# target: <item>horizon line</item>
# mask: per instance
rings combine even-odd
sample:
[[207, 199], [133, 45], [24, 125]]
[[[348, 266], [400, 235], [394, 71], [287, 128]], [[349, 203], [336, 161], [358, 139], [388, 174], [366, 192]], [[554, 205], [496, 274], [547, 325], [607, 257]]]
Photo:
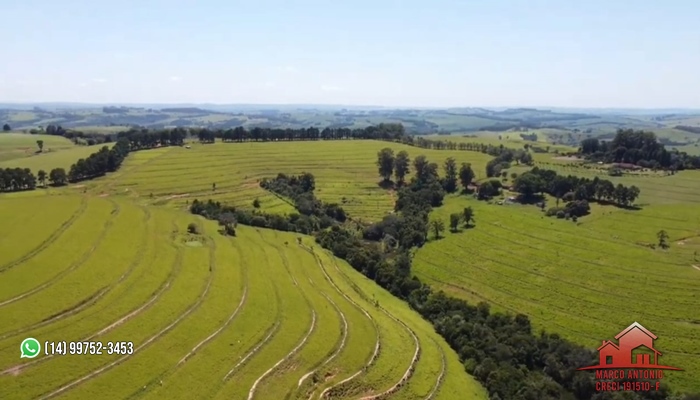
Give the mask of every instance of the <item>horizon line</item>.
[[541, 110], [564, 109], [609, 110], [673, 110], [696, 111], [700, 112], [700, 108], [685, 106], [638, 107], [630, 106], [576, 106], [530, 105], [481, 105], [477, 106], [471, 105], [445, 106], [407, 105], [402, 106], [394, 105], [354, 104], [330, 103], [228, 103], [206, 102], [91, 102], [69, 101], [0, 101], [0, 105], [20, 105], [24, 106], [53, 104], [60, 105], [83, 105], [106, 106], [141, 106], [164, 105], [172, 106], [181, 105], [224, 106], [283, 106], [288, 107], [292, 106], [303, 107], [337, 107], [399, 109], [499, 109], [536, 109]]

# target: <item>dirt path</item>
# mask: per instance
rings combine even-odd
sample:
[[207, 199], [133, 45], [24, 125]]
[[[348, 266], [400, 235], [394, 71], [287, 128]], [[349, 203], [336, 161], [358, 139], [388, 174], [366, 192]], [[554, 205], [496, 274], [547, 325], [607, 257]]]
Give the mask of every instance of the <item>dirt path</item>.
[[293, 349], [289, 353], [261, 375], [254, 383], [249, 391], [247, 400], [252, 400], [254, 396], [256, 390], [261, 381], [270, 374], [280, 365], [286, 361], [297, 352], [301, 349], [311, 335], [315, 328], [316, 322], [316, 315], [315, 310], [312, 310], [312, 319], [310, 328], [305, 336], [299, 344]]
[[700, 266], [696, 265], [692, 265], [692, 267], [699, 271], [700, 271]]
[[440, 388], [443, 381], [446, 368], [446, 358], [443, 350], [440, 348], [438, 343], [433, 340], [433, 341], [440, 351], [441, 357], [441, 371], [436, 380], [436, 383], [430, 393], [424, 400], [432, 400], [435, 396]]

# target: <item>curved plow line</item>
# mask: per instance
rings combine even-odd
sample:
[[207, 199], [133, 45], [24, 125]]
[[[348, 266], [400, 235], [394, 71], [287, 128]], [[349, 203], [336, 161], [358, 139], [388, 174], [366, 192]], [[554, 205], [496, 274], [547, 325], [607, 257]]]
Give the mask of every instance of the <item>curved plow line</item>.
[[297, 352], [305, 344], [309, 337], [315, 329], [316, 319], [316, 315], [315, 310], [312, 310], [312, 321], [310, 329], [300, 343], [291, 351], [287, 355], [266, 371], [255, 381], [249, 392], [247, 400], [252, 400], [258, 385], [265, 377], [271, 373], [280, 365], [286, 361]]
[[125, 361], [148, 345], [173, 328], [196, 309], [199, 307], [210, 288], [212, 282], [213, 274], [210, 274], [205, 290], [198, 298], [194, 304], [169, 325], [151, 337], [139, 346], [135, 348], [133, 353], [122, 357], [86, 375], [72, 382], [61, 387], [45, 396], [41, 397], [42, 400], [54, 397], [82, 383], [99, 375], [109, 369]]
[[[332, 386], [325, 389], [319, 396], [319, 398], [324, 398], [328, 396], [329, 391], [341, 385], [354, 379], [361, 374], [369, 369], [374, 363], [379, 354], [381, 346], [381, 339], [378, 326], [369, 313], [339, 288], [328, 274], [322, 262], [312, 249], [302, 244], [298, 245], [313, 255], [318, 265], [324, 274], [327, 280], [339, 294], [360, 311], [371, 321], [375, 330], [376, 340], [374, 352], [365, 366], [354, 374]], [[310, 397], [313, 397], [313, 392]]]
[[[284, 251], [280, 251], [282, 250], [274, 243], [270, 242], [264, 238], [261, 231], [256, 229], [256, 231], [260, 237], [263, 242], [267, 243], [278, 251], [282, 260], [284, 266], [294, 285], [298, 287], [298, 284], [295, 278], [292, 274], [290, 269], [288, 260]], [[309, 303], [308, 299], [305, 300]]]
[[[420, 358], [421, 350], [420, 342], [414, 332], [405, 323], [394, 316], [384, 308], [378, 305], [377, 306], [384, 314], [404, 327], [410, 334], [413, 337], [416, 348], [414, 355], [410, 364], [404, 375], [402, 377], [397, 383], [386, 391], [376, 395], [368, 396], [361, 398], [361, 400], [378, 400], [386, 398], [390, 396], [400, 389], [412, 376], [415, 370], [415, 365]], [[366, 294], [359, 289], [356, 285], [352, 285], [351, 282], [348, 282], [359, 295], [364, 298], [368, 298]], [[334, 263], [336, 270], [343, 276], [346, 281], [349, 281], [349, 277]]]
[[221, 332], [222, 330], [226, 328], [237, 315], [247, 298], [247, 292], [248, 288], [247, 285], [244, 289], [243, 295], [237, 307], [225, 322], [222, 326], [221, 326], [209, 336], [196, 345], [192, 350], [179, 361], [177, 365], [178, 367], [182, 364], [202, 346], [208, 342]]
[[[94, 334], [80, 340], [81, 341], [87, 341], [100, 336], [106, 333], [130, 319], [139, 314], [144, 310], [155, 302], [160, 296], [164, 292], [169, 288], [176, 273], [172, 271], [170, 277], [151, 299], [135, 310]], [[30, 366], [36, 364], [41, 363], [53, 357], [54, 353], [45, 357], [36, 359], [27, 363], [16, 365], [0, 372], [0, 376], [11, 373], [17, 373]], [[179, 270], [179, 263], [176, 269]], [[175, 260], [177, 262], [182, 260]]]
[[277, 328], [278, 328], [280, 324], [279, 322], [275, 322], [275, 324], [271, 327], [267, 336], [262, 340], [250, 351], [246, 354], [244, 358], [239, 361], [226, 375], [222, 380], [225, 381], [240, 367], [251, 357], [257, 353], [261, 347], [265, 345], [273, 335], [277, 332]]
[[298, 382], [298, 388], [301, 387], [302, 383], [310, 376], [314, 373], [328, 364], [335, 358], [339, 355], [340, 352], [344, 349], [348, 332], [348, 324], [346, 318], [344, 314], [332, 300], [325, 293], [321, 292], [321, 293], [332, 305], [335, 309], [338, 315], [342, 318], [343, 328], [343, 335], [340, 343], [338, 347], [334, 353], [322, 364], [317, 368], [309, 372], [302, 377]]
[[384, 399], [389, 397], [403, 387], [412, 376], [415, 371], [415, 364], [420, 360], [421, 349], [419, 341], [414, 332], [404, 323], [392, 315], [380, 306], [378, 307], [388, 316], [403, 326], [413, 337], [416, 348], [411, 362], [408, 368], [400, 380], [393, 386], [384, 392], [380, 393], [380, 394], [363, 397], [359, 400], [377, 400]]
[[6, 264], [0, 268], [0, 273], [3, 273], [12, 268], [30, 259], [38, 254], [50, 245], [72, 225], [85, 210], [87, 205], [87, 201], [85, 197], [83, 197], [80, 205], [74, 214], [45, 240], [29, 252], [18, 259]]
[[442, 364], [440, 373], [437, 378], [435, 385], [429, 394], [424, 400], [432, 400], [440, 388], [443, 382], [446, 369], [446, 360], [444, 352], [437, 342], [434, 339], [433, 341], [436, 345], [440, 351]]
[[90, 250], [84, 253], [80, 259], [75, 262], [67, 269], [63, 271], [48, 281], [37, 287], [29, 291], [10, 299], [0, 302], [0, 307], [5, 306], [30, 296], [52, 285], [69, 273], [73, 271], [87, 261], [100, 243], [102, 241], [113, 224], [114, 218], [118, 216], [120, 209], [117, 204], [116, 211], [111, 216], [109, 221], [105, 225], [105, 229], [102, 230], [95, 243]]
[[[80, 302], [77, 307], [70, 308], [62, 312], [36, 324], [0, 336], [0, 340], [3, 340], [10, 336], [41, 327], [78, 313], [87, 307], [96, 303], [101, 298], [107, 294], [123, 281], [127, 276], [131, 275], [137, 266], [140, 264], [142, 256], [146, 248], [142, 245], [139, 249], [134, 260], [126, 271], [124, 271], [118, 280], [114, 283], [101, 289], [95, 294]], [[150, 217], [150, 212], [146, 211], [144, 224], [147, 223]]]
[[44, 320], [35, 324], [8, 332], [0, 336], [0, 340], [4, 340], [15, 335], [44, 326], [79, 312], [85, 308], [93, 304], [106, 294], [109, 290], [110, 286], [104, 287], [85, 299], [79, 302], [78, 304]]

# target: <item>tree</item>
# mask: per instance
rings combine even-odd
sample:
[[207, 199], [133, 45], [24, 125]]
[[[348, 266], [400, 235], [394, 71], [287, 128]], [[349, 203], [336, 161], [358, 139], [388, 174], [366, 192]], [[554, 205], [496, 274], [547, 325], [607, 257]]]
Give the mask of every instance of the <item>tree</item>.
[[393, 150], [389, 148], [385, 148], [378, 152], [377, 157], [377, 163], [379, 175], [383, 178], [384, 182], [389, 182], [394, 171], [395, 159]]
[[193, 234], [197, 234], [200, 232], [196, 223], [189, 223], [187, 227], [187, 229], [188, 233]]
[[429, 163], [427, 159], [424, 155], [420, 155], [414, 159], [413, 164], [415, 172], [415, 176], [417, 180], [421, 181], [425, 181], [428, 174], [428, 167]]
[[659, 241], [658, 244], [662, 249], [666, 249], [669, 248], [668, 241], [669, 237], [666, 231], [662, 230], [657, 233], [657, 237]]
[[11, 131], [11, 129], [10, 125], [6, 123], [6, 124], [3, 125], [3, 131], [7, 132], [10, 131]]
[[66, 184], [68, 179], [65, 169], [61, 168], [55, 168], [50, 171], [49, 176], [49, 181], [55, 186], [61, 186]]
[[41, 186], [46, 186], [47, 173], [43, 170], [39, 170], [37, 174], [37, 177], [38, 181], [43, 185]]
[[434, 233], [435, 237], [435, 239], [439, 239], [440, 237], [440, 233], [444, 231], [445, 230], [445, 226], [443, 221], [439, 219], [435, 219], [430, 222], [430, 226]]
[[541, 179], [536, 175], [530, 172], [525, 172], [519, 176], [514, 180], [513, 185], [514, 190], [522, 194], [526, 199], [530, 199], [538, 192], [542, 191], [543, 187], [543, 183]]
[[405, 150], [401, 150], [396, 156], [395, 160], [394, 173], [398, 184], [401, 185], [405, 182], [405, 177], [410, 171], [410, 159], [408, 154]]
[[462, 163], [459, 173], [460, 182], [464, 189], [466, 191], [471, 183], [475, 176], [470, 163]]
[[229, 212], [225, 212], [219, 215], [218, 220], [219, 224], [224, 227], [224, 234], [231, 236], [236, 236], [235, 229], [237, 225], [237, 222], [233, 213]]
[[457, 165], [455, 159], [451, 157], [446, 159], [444, 164], [445, 178], [444, 182], [443, 187], [448, 193], [454, 193], [457, 189]]
[[259, 199], [257, 198], [255, 198], [252, 204], [254, 208], [260, 208], [261, 205]]
[[462, 219], [460, 214], [458, 213], [454, 213], [450, 215], [450, 227], [452, 232], [456, 232], [458, 227], [461, 220]]
[[40, 152], [43, 152], [43, 148], [44, 142], [43, 140], [37, 140], [36, 142]]
[[471, 206], [464, 208], [462, 216], [463, 219], [466, 227], [469, 227], [470, 223], [474, 220], [474, 213], [473, 209]]
[[514, 172], [510, 174], [511, 179], [514, 180], [518, 177], [518, 174]]

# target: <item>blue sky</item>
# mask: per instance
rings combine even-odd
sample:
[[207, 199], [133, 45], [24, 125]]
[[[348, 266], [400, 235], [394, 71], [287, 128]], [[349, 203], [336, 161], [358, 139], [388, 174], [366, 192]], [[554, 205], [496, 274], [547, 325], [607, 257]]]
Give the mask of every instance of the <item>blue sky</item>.
[[315, 0], [173, 0], [169, 1], [135, 0], [103, 1], [89, 0], [0, 0], [3, 61], [0, 65], [0, 102], [64, 101], [110, 103], [291, 103], [405, 106], [510, 106], [700, 108], [700, 3], [696, 0], [556, 0], [405, 0]]

